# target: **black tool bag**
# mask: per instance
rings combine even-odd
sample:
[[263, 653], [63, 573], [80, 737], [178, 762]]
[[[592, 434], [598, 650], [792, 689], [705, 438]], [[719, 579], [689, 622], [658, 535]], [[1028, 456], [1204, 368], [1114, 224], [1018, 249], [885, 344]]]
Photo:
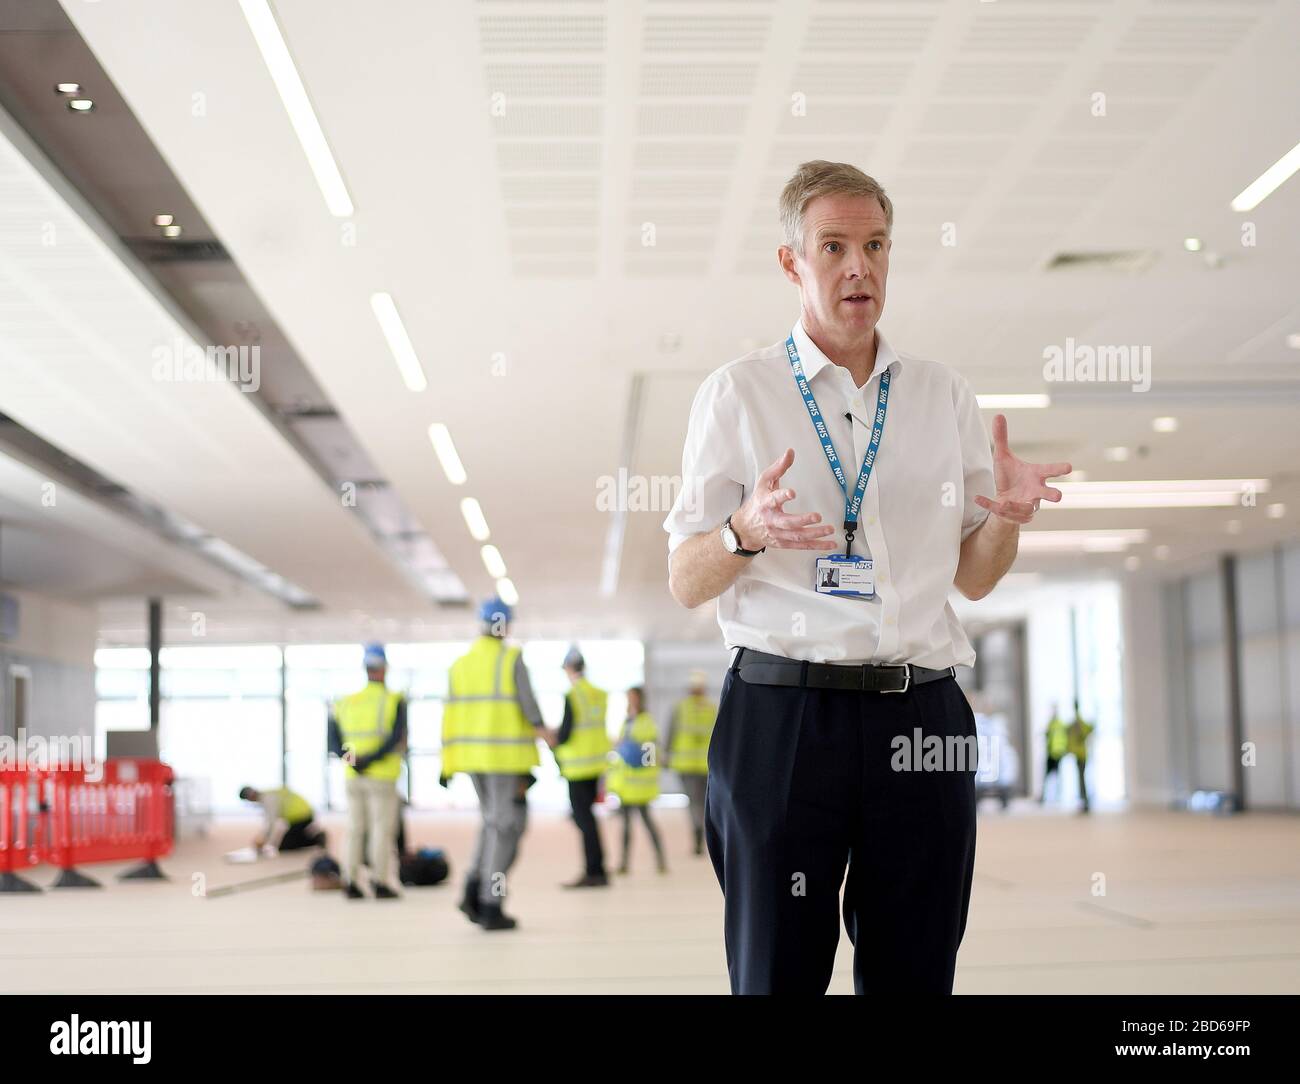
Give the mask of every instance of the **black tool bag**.
[[447, 879], [449, 875], [449, 865], [442, 849], [421, 848], [417, 851], [403, 856], [400, 865], [400, 880], [403, 885], [412, 886], [422, 886], [435, 885]]

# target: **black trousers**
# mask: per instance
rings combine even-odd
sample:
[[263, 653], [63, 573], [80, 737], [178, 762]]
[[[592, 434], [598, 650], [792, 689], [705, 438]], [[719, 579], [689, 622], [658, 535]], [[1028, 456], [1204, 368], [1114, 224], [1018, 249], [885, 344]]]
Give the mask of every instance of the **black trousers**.
[[313, 820], [291, 823], [286, 830], [278, 845], [278, 850], [282, 852], [325, 846], [325, 833]]
[[[843, 918], [854, 949], [854, 981], [857, 994], [951, 993], [957, 952], [966, 924], [975, 858], [975, 718], [956, 679], [943, 678], [895, 695], [750, 684], [728, 672], [709, 751], [706, 835], [708, 850], [725, 897], [726, 955], [733, 993], [825, 993], [830, 980], [839, 937], [839, 892], [844, 883]], [[909, 765], [918, 732], [922, 751], [929, 736], [971, 738], [964, 764], [942, 759], [944, 770], [897, 771], [895, 738], [906, 738]]]
[[648, 804], [641, 805], [624, 805], [619, 808], [622, 819], [622, 846], [621, 869], [627, 871], [629, 864], [632, 819], [635, 814], [640, 817], [650, 837], [655, 853], [658, 865], [662, 868], [665, 862], [665, 857], [661, 839], [654, 822]]
[[600, 876], [605, 874], [602, 842], [593, 809], [598, 793], [598, 779], [568, 780], [572, 816], [581, 833], [584, 853], [585, 874], [589, 876]]

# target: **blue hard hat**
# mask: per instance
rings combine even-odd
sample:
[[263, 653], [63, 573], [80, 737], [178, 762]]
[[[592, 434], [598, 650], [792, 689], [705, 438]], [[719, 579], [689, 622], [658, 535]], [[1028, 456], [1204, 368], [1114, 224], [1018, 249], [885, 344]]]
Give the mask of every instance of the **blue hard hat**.
[[486, 623], [495, 623], [499, 618], [508, 623], [512, 620], [512, 608], [498, 597], [493, 597], [482, 602], [479, 609], [479, 618]]
[[386, 653], [383, 645], [379, 643], [369, 643], [364, 646], [364, 654], [363, 663], [368, 669], [387, 665]]

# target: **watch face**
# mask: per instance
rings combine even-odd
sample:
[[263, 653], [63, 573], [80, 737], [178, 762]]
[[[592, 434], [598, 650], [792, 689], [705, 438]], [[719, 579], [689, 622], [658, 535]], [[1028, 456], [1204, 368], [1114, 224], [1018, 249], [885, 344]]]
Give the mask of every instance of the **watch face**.
[[734, 553], [739, 547], [738, 539], [734, 532], [730, 526], [727, 526], [722, 529], [722, 538], [724, 543], [724, 547], [730, 552]]

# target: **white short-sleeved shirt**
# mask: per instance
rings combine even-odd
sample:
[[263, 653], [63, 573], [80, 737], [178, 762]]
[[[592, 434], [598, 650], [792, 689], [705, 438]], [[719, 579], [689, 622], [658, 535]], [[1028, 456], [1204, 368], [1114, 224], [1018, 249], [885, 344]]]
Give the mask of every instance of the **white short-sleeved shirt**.
[[[975, 654], [949, 602], [962, 542], [989, 514], [974, 502], [975, 495], [994, 496], [991, 451], [975, 397], [964, 377], [945, 365], [895, 352], [877, 330], [877, 364], [865, 386], [857, 388], [848, 370], [829, 361], [798, 323], [792, 332], [808, 379], [852, 489], [869, 441], [882, 371], [890, 367], [891, 384], [884, 432], [862, 505], [853, 553], [873, 558], [876, 596], [868, 601], [818, 594], [813, 587], [817, 551], [769, 549], [752, 560], [718, 600], [718, 619], [728, 648], [742, 646], [812, 662], [912, 663], [935, 668], [973, 664]], [[796, 458], [780, 484], [797, 492], [787, 513], [820, 512], [823, 522], [836, 525], [835, 549], [844, 552], [844, 494], [831, 469], [798, 388], [782, 341], [726, 364], [706, 378], [694, 400], [683, 454], [682, 487], [665, 524], [670, 551], [693, 534], [715, 531], [754, 488], [758, 475], [792, 447]]]

